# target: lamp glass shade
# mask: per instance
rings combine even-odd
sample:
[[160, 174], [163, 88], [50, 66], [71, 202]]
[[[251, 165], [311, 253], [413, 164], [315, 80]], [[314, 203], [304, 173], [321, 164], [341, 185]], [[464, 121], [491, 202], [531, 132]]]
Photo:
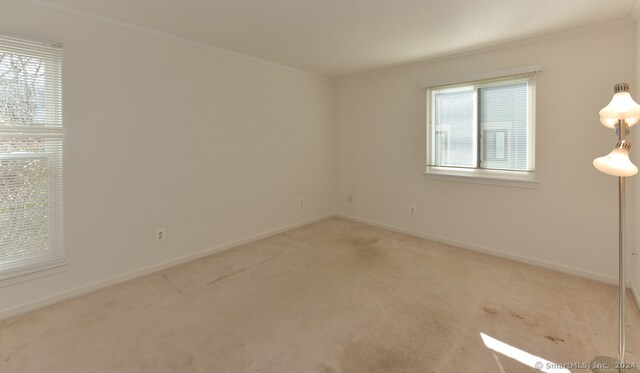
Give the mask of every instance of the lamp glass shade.
[[600, 171], [606, 174], [623, 177], [632, 176], [638, 172], [638, 168], [630, 161], [628, 150], [621, 148], [615, 148], [612, 152], [605, 156], [597, 158], [593, 161], [594, 167]]
[[632, 126], [640, 120], [640, 105], [635, 102], [628, 92], [620, 92], [615, 93], [610, 103], [599, 112], [600, 116], [600, 120], [603, 125], [609, 128], [613, 128], [620, 119], [625, 120], [628, 126]]

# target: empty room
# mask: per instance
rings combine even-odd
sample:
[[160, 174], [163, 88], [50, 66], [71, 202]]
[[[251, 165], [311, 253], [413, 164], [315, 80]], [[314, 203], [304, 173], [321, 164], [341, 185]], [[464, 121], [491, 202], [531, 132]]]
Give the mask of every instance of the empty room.
[[0, 373], [227, 372], [497, 372], [640, 372], [640, 183], [638, 179], [640, 102], [640, 0], [269, 0], [0, 0]]

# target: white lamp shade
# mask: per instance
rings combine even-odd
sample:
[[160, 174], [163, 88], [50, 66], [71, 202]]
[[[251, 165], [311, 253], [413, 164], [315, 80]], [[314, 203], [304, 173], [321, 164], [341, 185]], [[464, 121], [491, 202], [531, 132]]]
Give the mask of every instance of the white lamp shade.
[[597, 158], [592, 162], [595, 168], [604, 173], [614, 176], [619, 176], [623, 177], [632, 176], [638, 172], [638, 168], [630, 161], [628, 149], [620, 148], [615, 148], [612, 152], [605, 156]]
[[614, 128], [619, 119], [624, 119], [628, 126], [632, 126], [640, 120], [640, 105], [635, 102], [628, 92], [620, 92], [615, 93], [610, 103], [599, 112], [600, 116], [600, 120], [603, 125], [609, 128]]

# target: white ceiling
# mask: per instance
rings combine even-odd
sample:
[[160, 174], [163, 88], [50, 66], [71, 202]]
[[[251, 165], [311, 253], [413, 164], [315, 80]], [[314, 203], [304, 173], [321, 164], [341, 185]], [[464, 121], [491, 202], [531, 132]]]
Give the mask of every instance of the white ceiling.
[[49, 4], [96, 16], [104, 17], [168, 33], [329, 77], [341, 77], [486, 46], [618, 20], [628, 19], [637, 0], [325, 0], [38, 0], [34, 2]]

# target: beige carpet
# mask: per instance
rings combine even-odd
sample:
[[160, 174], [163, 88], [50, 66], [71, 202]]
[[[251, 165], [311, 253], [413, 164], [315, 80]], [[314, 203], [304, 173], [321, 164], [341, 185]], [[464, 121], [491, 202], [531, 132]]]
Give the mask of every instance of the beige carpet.
[[[617, 287], [444, 245], [344, 220], [332, 218], [212, 256], [0, 322], [0, 372], [36, 373], [41, 372], [422, 372], [536, 372], [517, 360], [538, 359], [520, 352], [515, 359], [485, 347], [481, 333], [524, 352], [556, 363], [585, 362], [600, 354], [617, 355]], [[628, 360], [638, 360], [640, 315], [630, 299], [628, 306]]]

